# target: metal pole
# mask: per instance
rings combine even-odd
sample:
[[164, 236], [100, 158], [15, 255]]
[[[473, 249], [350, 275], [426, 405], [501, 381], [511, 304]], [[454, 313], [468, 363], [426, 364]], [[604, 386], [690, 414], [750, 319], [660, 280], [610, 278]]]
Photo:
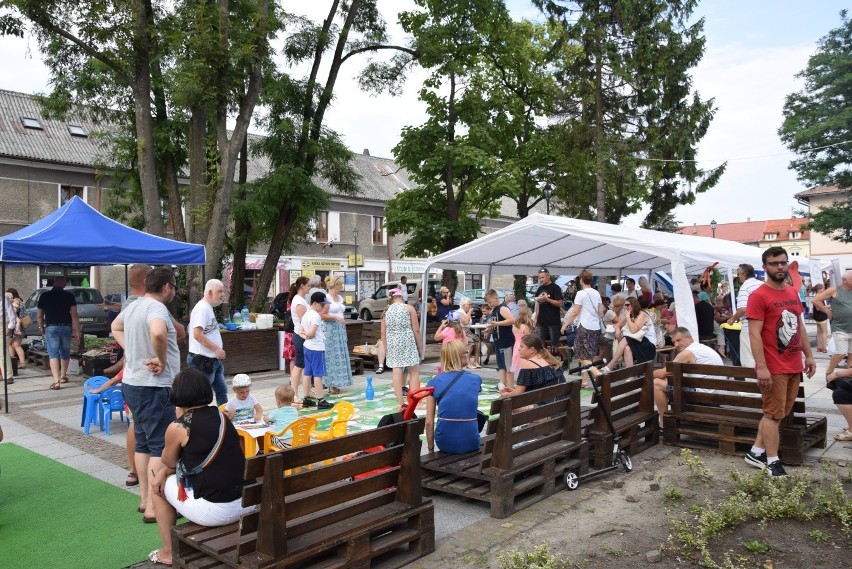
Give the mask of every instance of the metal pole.
[[2, 324], [4, 332], [3, 353], [3, 360], [2, 372], [4, 388], [5, 413], [9, 414], [9, 403], [8, 384], [7, 380], [10, 376], [10, 370], [7, 369], [8, 353], [8, 347], [6, 337], [7, 322], [6, 318], [5, 301], [6, 303], [5, 294], [6, 287], [5, 284], [5, 275], [6, 263], [0, 263], [0, 279], [3, 295], [4, 293], [4, 302], [2, 318]]
[[358, 228], [353, 229], [354, 247], [354, 258], [355, 280], [355, 292], [354, 299], [356, 306], [359, 299], [359, 277], [358, 250]]

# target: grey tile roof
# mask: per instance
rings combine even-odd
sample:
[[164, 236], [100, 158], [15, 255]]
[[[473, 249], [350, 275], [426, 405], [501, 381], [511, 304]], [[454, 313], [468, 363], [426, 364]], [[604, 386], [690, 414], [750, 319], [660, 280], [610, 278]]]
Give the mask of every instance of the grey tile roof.
[[[68, 131], [68, 123], [79, 124], [89, 133], [104, 130], [96, 124], [81, 117], [70, 118], [66, 120], [46, 119], [39, 103], [32, 95], [0, 89], [0, 157], [4, 157], [50, 163], [95, 167], [104, 163], [105, 152], [101, 146], [105, 138], [90, 137], [86, 138], [74, 137]], [[354, 153], [351, 165], [361, 177], [358, 194], [354, 196], [341, 196], [384, 203], [403, 190], [415, 187], [406, 170], [397, 165], [393, 159], [370, 156], [362, 153]], [[249, 134], [250, 159], [248, 166], [248, 181], [256, 180], [270, 169], [269, 159], [251, 151], [252, 143], [262, 139], [262, 135]], [[515, 204], [510, 200], [502, 199], [499, 218], [510, 221], [518, 218]], [[42, 131], [23, 128], [20, 117], [38, 118], [43, 126]], [[318, 179], [317, 184], [332, 195], [342, 195], [332, 189], [326, 180]]]
[[[51, 163], [94, 167], [103, 163], [104, 152], [101, 147], [101, 142], [96, 136], [80, 137], [70, 135], [68, 128], [68, 124], [78, 124], [89, 134], [99, 131], [98, 126], [82, 117], [70, 117], [66, 120], [46, 119], [38, 101], [30, 95], [0, 89], [0, 157], [5, 157]], [[21, 121], [22, 116], [38, 119], [44, 130], [25, 129]]]

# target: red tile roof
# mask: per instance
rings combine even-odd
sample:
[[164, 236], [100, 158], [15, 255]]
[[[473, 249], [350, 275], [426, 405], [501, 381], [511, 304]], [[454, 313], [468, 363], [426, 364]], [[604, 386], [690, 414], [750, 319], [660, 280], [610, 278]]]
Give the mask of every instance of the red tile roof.
[[[715, 233], [715, 238], [722, 239], [744, 243], [756, 243], [762, 239], [765, 221], [748, 221], [750, 222], [726, 223], [718, 223]], [[709, 224], [705, 225], [696, 225], [683, 227], [677, 232], [686, 235], [694, 235], [708, 237], [714, 237], [713, 232]]]
[[[783, 240], [790, 239], [789, 235], [790, 231], [801, 231], [802, 235], [798, 238], [806, 241], [809, 237], [809, 233], [800, 227], [809, 222], [809, 218], [788, 218], [782, 219], [728, 223], [718, 223], [715, 232], [715, 238], [750, 244], [755, 244], [765, 241], [764, 234], [777, 232], [778, 236], [775, 240]], [[709, 224], [683, 227], [677, 232], [686, 235], [695, 235], [707, 237], [714, 237], [713, 231]]]

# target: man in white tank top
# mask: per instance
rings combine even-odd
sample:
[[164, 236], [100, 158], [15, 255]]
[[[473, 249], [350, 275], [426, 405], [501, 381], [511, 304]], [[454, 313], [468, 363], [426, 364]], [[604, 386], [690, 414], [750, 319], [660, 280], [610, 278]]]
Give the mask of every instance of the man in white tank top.
[[[703, 344], [695, 342], [688, 329], [679, 326], [673, 332], [671, 336], [677, 352], [673, 361], [679, 363], [692, 363], [708, 365], [723, 365], [722, 359], [717, 351]], [[664, 414], [668, 408], [667, 392], [671, 387], [668, 382], [668, 377], [665, 367], [654, 371], [654, 397], [659, 416], [659, 423], [662, 428]]]

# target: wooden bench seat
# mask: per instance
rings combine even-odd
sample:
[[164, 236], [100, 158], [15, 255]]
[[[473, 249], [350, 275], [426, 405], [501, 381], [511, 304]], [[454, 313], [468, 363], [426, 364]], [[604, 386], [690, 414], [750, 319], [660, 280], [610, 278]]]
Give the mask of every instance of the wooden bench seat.
[[514, 397], [492, 401], [490, 415], [498, 419], [489, 421], [486, 436], [482, 438], [480, 451], [463, 454], [435, 452], [421, 456], [423, 488], [458, 495], [490, 503], [490, 516], [497, 518], [504, 518], [553, 494], [564, 487], [564, 475], [569, 469], [583, 474], [588, 468], [588, 445], [580, 435], [580, 399], [579, 382], [575, 381], [525, 393]]
[[599, 376], [598, 383], [602, 399], [598, 401], [593, 396], [593, 405], [588, 412], [588, 422], [584, 424], [583, 434], [589, 439], [591, 464], [596, 470], [610, 465], [612, 461], [614, 438], [601, 409], [602, 405], [609, 411], [615, 430], [621, 437], [621, 448], [633, 456], [659, 443], [658, 424], [658, 415], [654, 407], [653, 394], [653, 362], [649, 362], [628, 368], [624, 368]]
[[[666, 369], [671, 373], [672, 395], [672, 408], [664, 417], [664, 443], [672, 445], [695, 448], [712, 448], [727, 454], [746, 453], [754, 442], [759, 422], [763, 418], [762, 401], [753, 368], [669, 363]], [[805, 413], [804, 387], [800, 385], [797, 399], [790, 414], [781, 421], [779, 455], [784, 464], [797, 465], [804, 461], [804, 451], [813, 446], [826, 448], [827, 422], [825, 417]], [[713, 392], [699, 392], [692, 389], [705, 389]]]
[[[238, 523], [215, 528], [208, 528], [189, 523], [172, 528], [174, 567], [215, 568], [333, 568], [398, 568], [434, 551], [434, 510], [431, 500], [423, 499], [420, 484], [420, 436], [424, 427], [424, 419], [396, 424], [327, 441], [259, 456], [246, 461], [245, 479], [256, 481], [243, 488], [244, 506], [259, 505], [259, 511], [244, 515]], [[359, 451], [384, 446], [375, 452], [365, 453]], [[321, 466], [327, 459], [341, 459], [326, 465]]]

